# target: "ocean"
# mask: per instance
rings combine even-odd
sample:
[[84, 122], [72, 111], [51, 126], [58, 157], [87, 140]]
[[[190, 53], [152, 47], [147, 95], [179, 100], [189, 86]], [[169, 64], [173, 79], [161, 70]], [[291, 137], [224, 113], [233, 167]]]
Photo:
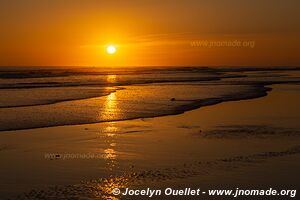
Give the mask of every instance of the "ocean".
[[294, 67], [216, 67], [137, 67], [119, 68], [73, 67], [2, 67], [0, 71], [0, 131], [16, 130], [68, 125], [87, 124], [101, 122], [115, 121], [178, 114], [200, 107], [224, 102], [265, 96], [270, 89], [268, 85], [275, 84], [300, 83], [300, 68]]

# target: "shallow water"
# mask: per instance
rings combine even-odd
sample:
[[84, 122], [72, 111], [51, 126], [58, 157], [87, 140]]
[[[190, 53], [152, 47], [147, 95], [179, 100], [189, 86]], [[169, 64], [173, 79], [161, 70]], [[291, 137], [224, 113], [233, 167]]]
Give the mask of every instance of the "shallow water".
[[265, 85], [280, 83], [300, 83], [299, 76], [289, 76], [300, 70], [284, 68], [206, 68], [202, 67], [178, 68], [170, 67], [168, 68], [141, 68], [119, 69], [97, 69], [93, 68], [77, 69], [35, 69], [30, 71], [22, 69], [0, 71], [0, 131], [67, 125], [83, 124], [110, 121], [152, 117], [164, 115], [177, 114], [203, 106], [219, 103], [224, 101], [237, 100], [264, 96], [268, 90]]

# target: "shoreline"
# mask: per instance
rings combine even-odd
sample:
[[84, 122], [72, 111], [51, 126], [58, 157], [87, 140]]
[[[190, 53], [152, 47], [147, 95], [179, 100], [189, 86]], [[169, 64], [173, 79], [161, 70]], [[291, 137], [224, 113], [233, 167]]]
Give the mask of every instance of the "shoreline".
[[[213, 98], [197, 100], [193, 100], [195, 101], [189, 105], [185, 105], [177, 107], [173, 112], [174, 113], [162, 114], [154, 114], [150, 116], [140, 117], [135, 117], [117, 120], [107, 120], [85, 123], [67, 124], [59, 125], [41, 126], [24, 128], [16, 129], [1, 129], [0, 127], [0, 135], [2, 131], [3, 132], [9, 131], [26, 130], [44, 128], [54, 127], [67, 126], [80, 125], [93, 124], [109, 122], [114, 122], [130, 120], [141, 119], [146, 119], [165, 116], [169, 116], [182, 114], [186, 112], [208, 106], [216, 105], [220, 103], [233, 101], [249, 100], [263, 97], [268, 95], [268, 91], [269, 92], [273, 91], [271, 87], [267, 87], [264, 85], [251, 85], [251, 87], [256, 87], [262, 90], [248, 96], [244, 94], [246, 96], [241, 96], [237, 97], [237, 96], [226, 97], [222, 99], [220, 98]], [[93, 99], [107, 96], [113, 93], [115, 93], [119, 90], [126, 90], [125, 88], [121, 88], [111, 92], [110, 94], [97, 97], [80, 99], [72, 100], [73, 101], [78, 101], [82, 100]], [[5, 107], [7, 108], [30, 107], [39, 106], [41, 105], [33, 105], [31, 106], [25, 106]], [[67, 102], [67, 100], [65, 101], [61, 101], [56, 103], [46, 104], [41, 104], [42, 106], [45, 105], [52, 105]]]
[[[55, 83], [80, 84], [75, 87], [44, 88], [19, 90], [15, 89], [1, 90], [3, 94], [1, 100], [0, 132], [62, 126], [79, 125], [128, 120], [141, 119], [182, 114], [188, 111], [224, 102], [258, 98], [266, 96], [271, 89], [272, 85], [279, 84], [299, 84], [299, 76], [296, 72], [291, 75], [292, 70], [272, 68], [268, 71], [245, 68], [214, 69], [206, 68], [173, 68], [167, 69], [142, 70], [138, 69], [129, 72], [122, 71], [116, 75], [97, 76], [93, 75], [86, 77], [85, 72], [79, 71], [76, 76], [65, 79], [51, 77], [37, 78], [30, 78], [23, 81], [16, 79], [8, 81], [1, 79], [1, 84], [13, 85], [17, 84], [26, 85], [45, 86], [49, 83]], [[103, 83], [107, 86], [117, 85], [116, 86], [99, 88], [95, 87], [81, 86], [90, 83]], [[45, 73], [52, 75], [64, 73], [54, 71]], [[33, 76], [40, 75], [37, 71], [33, 74], [26, 72]], [[133, 74], [140, 70], [141, 74]]]
[[[138, 173], [142, 180], [140, 184], [135, 175], [130, 177], [135, 184], [126, 186], [131, 188], [158, 185], [162, 187], [172, 181], [174, 185], [183, 184], [194, 186], [202, 179], [210, 179], [209, 184], [218, 185], [213, 174], [234, 164], [232, 170], [236, 166], [246, 174], [251, 174], [256, 181], [264, 181], [260, 178], [260, 174], [254, 175], [244, 167], [238, 167], [248, 163], [239, 161], [227, 162], [238, 157], [246, 161], [254, 155], [276, 156], [275, 161], [281, 163], [276, 169], [287, 161], [289, 164], [289, 174], [292, 175], [298, 167], [297, 163], [290, 163], [293, 158], [300, 158], [298, 153], [287, 156], [279, 156], [285, 155], [284, 151], [298, 146], [299, 133], [291, 134], [281, 127], [298, 129], [298, 125], [294, 123], [298, 116], [296, 107], [297, 97], [289, 94], [300, 95], [293, 89], [299, 90], [299, 85], [275, 85], [273, 91], [266, 97], [257, 99], [228, 102], [193, 110], [177, 115], [114, 122], [56, 127], [27, 130], [12, 131], [6, 132], [11, 134], [0, 134], [3, 149], [0, 154], [4, 161], [0, 175], [3, 195], [12, 196], [8, 194], [21, 193], [35, 189], [45, 195], [51, 185], [62, 187], [63, 191], [71, 194], [71, 188], [81, 182], [77, 189], [89, 187], [94, 181], [95, 187], [103, 186], [107, 192], [114, 186], [122, 186], [123, 175]], [[80, 153], [85, 154], [92, 153], [96, 155], [100, 155], [99, 159], [45, 159], [45, 153], [72, 154]], [[205, 133], [210, 133], [211, 130], [231, 137], [205, 137]], [[257, 164], [254, 169], [260, 168], [273, 160], [273, 158], [265, 164]], [[286, 104], [283, 99], [289, 101], [288, 107], [284, 108], [278, 105]], [[112, 186], [106, 186], [104, 180], [111, 180]], [[243, 125], [232, 132], [232, 125]], [[8, 184], [10, 179], [16, 183], [13, 188]], [[289, 113], [289, 118], [279, 118], [278, 114], [285, 117], [285, 113]], [[262, 134], [262, 138], [252, 132], [254, 131]], [[220, 125], [225, 126], [224, 130], [217, 129]], [[193, 176], [194, 171], [202, 172], [198, 175]], [[261, 124], [265, 126], [261, 129], [255, 128]], [[288, 176], [285, 180], [295, 181]], [[170, 177], [170, 180], [164, 180], [163, 177]], [[247, 125], [255, 125], [253, 129]], [[242, 137], [234, 137], [240, 133]], [[176, 179], [181, 175], [184, 179]], [[271, 113], [264, 110], [272, 109]], [[280, 119], [281, 126], [277, 126]], [[272, 129], [265, 129], [268, 125]], [[228, 113], [224, 117], [222, 113]], [[22, 178], [17, 174], [23, 174]], [[83, 197], [89, 193], [83, 193]], [[56, 193], [58, 198], [60, 193]]]

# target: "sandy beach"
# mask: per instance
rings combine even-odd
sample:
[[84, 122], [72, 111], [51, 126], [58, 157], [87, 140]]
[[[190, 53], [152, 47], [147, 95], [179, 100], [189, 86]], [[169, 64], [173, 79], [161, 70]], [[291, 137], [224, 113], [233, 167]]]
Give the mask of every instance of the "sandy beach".
[[[1, 146], [0, 156], [2, 161], [0, 175], [2, 197], [6, 198], [21, 195], [18, 199], [27, 199], [26, 196], [44, 199], [61, 198], [70, 199], [75, 198], [132, 199], [132, 196], [115, 196], [111, 194], [112, 188], [165, 188], [169, 187], [178, 188], [186, 187], [206, 189], [244, 187], [290, 189], [295, 189], [299, 187], [300, 148], [299, 143], [299, 107], [300, 89], [299, 85], [289, 85], [273, 85], [267, 96], [255, 99], [225, 102], [215, 105], [203, 107], [177, 115], [114, 122], [32, 129], [13, 131], [3, 131], [0, 136]], [[157, 199], [168, 198], [157, 195]]]

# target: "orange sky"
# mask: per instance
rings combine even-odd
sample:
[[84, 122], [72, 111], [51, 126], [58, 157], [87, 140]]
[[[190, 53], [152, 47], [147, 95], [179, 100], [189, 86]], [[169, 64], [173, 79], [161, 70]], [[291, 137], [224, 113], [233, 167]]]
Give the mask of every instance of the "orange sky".
[[[55, 66], [158, 66], [173, 65], [177, 66], [206, 65], [300, 65], [300, 20], [300, 1], [296, 0], [285, 1], [277, 0], [243, 0], [210, 0], [205, 1], [193, 0], [172, 1], [168, 0], [132, 0], [128, 1], [120, 0], [100, 1], [102, 0], [1, 0], [0, 5], [0, 65], [5, 66], [15, 65], [28, 66], [40, 65]], [[247, 47], [194, 47], [190, 45], [192, 41], [216, 41], [223, 42], [236, 40], [256, 42], [253, 48]], [[104, 49], [107, 44], [116, 44], [118, 53], [109, 56]]]

